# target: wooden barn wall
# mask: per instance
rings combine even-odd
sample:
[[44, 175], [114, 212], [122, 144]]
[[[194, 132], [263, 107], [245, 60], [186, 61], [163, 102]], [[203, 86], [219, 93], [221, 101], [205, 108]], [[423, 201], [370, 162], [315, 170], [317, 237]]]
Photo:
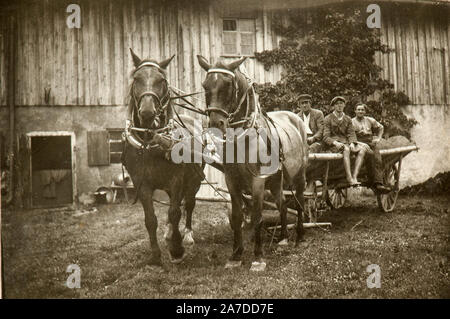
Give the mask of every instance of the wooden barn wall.
[[[81, 6], [81, 29], [69, 29], [66, 24], [67, 15], [66, 8], [72, 1], [67, 0], [59, 1], [44, 0], [20, 4], [18, 12], [18, 26], [19, 40], [18, 47], [16, 104], [23, 106], [56, 105], [124, 105], [127, 97], [130, 73], [133, 68], [128, 48], [132, 48], [138, 55], [161, 60], [174, 54], [178, 55], [168, 68], [169, 79], [171, 84], [185, 91], [192, 92], [200, 90], [202, 80], [205, 74], [198, 64], [196, 55], [200, 54], [215, 61], [221, 56], [221, 7], [217, 2], [199, 1], [186, 2], [168, 1], [162, 6], [154, 1], [133, 0], [123, 1], [75, 1]], [[260, 51], [273, 48], [279, 39], [271, 34], [271, 26], [272, 14], [259, 9], [256, 20], [256, 50]], [[248, 73], [260, 83], [277, 81], [281, 75], [278, 67], [267, 71], [253, 58], [249, 58], [245, 63]], [[3, 84], [4, 74], [4, 61], [0, 59], [0, 74]], [[50, 99], [45, 101], [45, 89], [50, 89]], [[1, 94], [1, 105], [6, 105], [5, 94]], [[0, 44], [0, 50], [4, 49], [3, 40]], [[4, 36], [4, 23], [0, 22]]]
[[383, 68], [382, 76], [393, 84], [395, 90], [403, 91], [411, 100], [413, 105], [450, 105], [450, 10], [443, 8], [437, 11], [428, 7], [418, 7], [415, 11], [408, 14], [401, 14], [400, 9], [392, 10], [381, 10], [382, 20], [380, 35], [382, 43], [387, 45], [393, 50], [388, 53], [376, 53], [376, 63]]
[[9, 20], [2, 14], [0, 17], [0, 105], [7, 105], [7, 66], [6, 62], [7, 60], [8, 54], [7, 50], [8, 32], [7, 32]]

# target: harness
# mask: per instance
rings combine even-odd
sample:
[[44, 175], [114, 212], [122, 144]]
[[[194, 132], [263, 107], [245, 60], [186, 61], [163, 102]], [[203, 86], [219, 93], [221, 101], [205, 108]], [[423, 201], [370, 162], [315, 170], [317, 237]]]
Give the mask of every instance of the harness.
[[[240, 99], [234, 112], [230, 113], [218, 107], [207, 107], [206, 111], [208, 115], [214, 112], [223, 114], [227, 117], [229, 126], [234, 127], [243, 124], [246, 130], [236, 137], [238, 139], [245, 135], [248, 129], [256, 127], [256, 121], [260, 114], [261, 115], [270, 131], [270, 125], [271, 123], [277, 133], [279, 144], [279, 154], [281, 174], [283, 179], [283, 168], [284, 156], [280, 137], [276, 126], [272, 119], [263, 113], [257, 100], [253, 85], [253, 82], [250, 82], [248, 87]], [[234, 94], [234, 101], [238, 101], [238, 87], [235, 73], [226, 69], [220, 68], [213, 68], [208, 70], [207, 74], [219, 73], [231, 76], [234, 84], [235, 93]], [[234, 121], [234, 117], [238, 114], [246, 100], [248, 101], [245, 115], [242, 120]], [[255, 111], [253, 113], [251, 117], [248, 116], [250, 105], [250, 93], [253, 93]], [[246, 169], [255, 177], [261, 177], [265, 178], [270, 175], [263, 175], [253, 172], [248, 165], [245, 165]], [[271, 149], [271, 143], [269, 138], [267, 147]], [[227, 142], [224, 140], [214, 137], [215, 140], [219, 140], [221, 142]], [[250, 125], [245, 125], [250, 121]]]
[[[160, 143], [149, 143], [145, 141], [138, 135], [134, 133], [137, 132], [145, 133], [148, 137], [153, 138], [156, 133], [169, 133], [172, 127], [170, 120], [167, 126], [158, 129], [161, 123], [160, 116], [166, 111], [170, 101], [170, 92], [168, 88], [166, 92], [162, 98], [153, 91], [145, 91], [136, 98], [134, 87], [134, 82], [131, 88], [131, 96], [135, 105], [128, 114], [125, 130], [124, 137], [130, 145], [139, 150], [150, 149], [160, 146]], [[146, 96], [151, 96], [157, 103], [156, 114], [155, 119], [151, 126], [154, 129], [147, 129], [136, 127], [134, 121], [136, 109], [138, 109], [141, 101]], [[144, 62], [137, 67], [133, 72], [133, 74], [144, 67], [156, 67], [159, 71], [163, 72], [162, 68], [157, 63], [151, 62]], [[169, 87], [167, 79], [164, 76], [164, 81], [169, 89]], [[167, 111], [166, 116], [167, 118]]]
[[[245, 115], [243, 119], [238, 121], [234, 121], [234, 117], [238, 114], [245, 100], [249, 99], [250, 95], [250, 92], [252, 92], [255, 100], [255, 110], [259, 111], [259, 106], [256, 100], [256, 96], [253, 87], [253, 82], [251, 82], [248, 87], [246, 91], [242, 96], [234, 112], [230, 113], [220, 108], [216, 107], [212, 107], [208, 106], [206, 110], [206, 114], [208, 115], [213, 112], [220, 113], [226, 117], [227, 117], [228, 123], [229, 126], [233, 127], [237, 126], [241, 124], [246, 124], [250, 120], [252, 120], [251, 128], [255, 125], [256, 118], [256, 114], [251, 118], [248, 117], [249, 107], [247, 107]], [[207, 74], [219, 73], [223, 74], [230, 75], [232, 79], [234, 89], [233, 102], [237, 102], [239, 90], [238, 85], [236, 79], [236, 75], [231, 71], [221, 68], [213, 68], [208, 70]]]

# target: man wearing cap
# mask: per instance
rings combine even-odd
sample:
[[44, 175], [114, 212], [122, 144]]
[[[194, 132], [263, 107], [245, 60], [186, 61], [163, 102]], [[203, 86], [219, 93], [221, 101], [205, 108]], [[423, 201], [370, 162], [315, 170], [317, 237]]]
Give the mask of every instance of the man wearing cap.
[[[331, 106], [335, 109], [332, 113], [326, 116], [324, 122], [324, 126], [323, 141], [331, 152], [336, 153], [343, 153], [344, 160], [344, 165], [347, 181], [350, 185], [355, 186], [361, 185], [360, 184], [357, 179], [364, 157], [366, 150], [364, 147], [358, 146], [355, 131], [353, 127], [351, 118], [343, 112], [344, 110], [346, 101], [344, 97], [340, 96], [335, 96], [331, 102]], [[350, 165], [350, 152], [354, 153], [358, 153], [355, 163], [353, 175], [351, 174]]]
[[[322, 147], [321, 141], [323, 136], [323, 128], [324, 116], [322, 111], [312, 108], [311, 99], [312, 99], [311, 95], [307, 94], [301, 94], [298, 99], [298, 101], [300, 104], [300, 109], [294, 110], [297, 114], [304, 122], [307, 135], [307, 142], [309, 146], [309, 153], [317, 153], [321, 151]], [[313, 194], [314, 188], [314, 183], [307, 175], [307, 185], [305, 190], [304, 195], [308, 196]]]
[[315, 153], [320, 152], [321, 146], [320, 142], [321, 142], [323, 134], [323, 128], [324, 116], [322, 111], [312, 108], [311, 99], [311, 95], [307, 94], [301, 94], [298, 100], [300, 104], [300, 109], [296, 114], [303, 120], [307, 134], [307, 141], [309, 148], [310, 153]]
[[[373, 183], [373, 186], [381, 193], [389, 192], [389, 189], [383, 185], [382, 164], [382, 159], [378, 145], [378, 143], [382, 138], [384, 130], [383, 125], [371, 117], [365, 116], [367, 106], [363, 103], [357, 103], [355, 109], [356, 116], [351, 120], [359, 143], [363, 143], [368, 146], [367, 155], [368, 153], [367, 164], [369, 183]], [[374, 137], [375, 132], [378, 134]]]

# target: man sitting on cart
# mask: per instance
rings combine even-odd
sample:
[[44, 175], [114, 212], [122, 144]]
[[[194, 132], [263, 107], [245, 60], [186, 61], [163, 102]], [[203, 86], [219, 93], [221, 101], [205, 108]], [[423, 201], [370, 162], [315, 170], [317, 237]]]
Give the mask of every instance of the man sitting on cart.
[[[300, 102], [300, 108], [293, 111], [304, 121], [307, 137], [307, 142], [309, 146], [309, 153], [317, 153], [321, 152], [322, 148], [322, 144], [321, 143], [323, 135], [324, 116], [322, 111], [312, 108], [312, 102], [311, 104], [312, 97], [308, 94], [301, 94], [298, 99], [299, 104]], [[308, 182], [304, 194], [308, 196], [313, 194], [314, 186], [314, 182], [307, 177]]]
[[383, 185], [382, 164], [382, 159], [378, 145], [379, 142], [382, 138], [384, 130], [383, 125], [371, 117], [365, 115], [368, 107], [363, 103], [357, 103], [355, 109], [356, 116], [352, 118], [352, 122], [358, 142], [368, 145], [366, 153], [368, 154], [366, 162], [369, 185], [374, 187], [378, 192], [383, 193], [391, 191]]
[[[347, 182], [348, 182], [350, 186], [359, 186], [360, 184], [357, 179], [366, 152], [366, 148], [358, 145], [355, 131], [353, 127], [351, 118], [343, 112], [347, 101], [341, 96], [335, 96], [331, 102], [331, 106], [335, 109], [332, 113], [326, 116], [324, 120], [324, 124], [323, 141], [328, 150], [334, 153], [343, 153], [343, 159]], [[350, 161], [350, 153], [357, 153], [353, 174], [351, 174]]]
[[307, 134], [307, 142], [309, 146], [309, 153], [316, 153], [320, 152], [321, 148], [321, 144], [323, 133], [323, 127], [324, 117], [323, 112], [317, 109], [312, 108], [311, 95], [307, 94], [301, 94], [298, 100], [300, 104], [300, 109], [295, 110], [298, 116], [303, 120]]

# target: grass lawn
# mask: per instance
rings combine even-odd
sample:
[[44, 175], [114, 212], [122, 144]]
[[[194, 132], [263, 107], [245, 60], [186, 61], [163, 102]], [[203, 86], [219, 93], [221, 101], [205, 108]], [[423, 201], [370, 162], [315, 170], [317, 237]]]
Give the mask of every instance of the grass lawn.
[[[253, 254], [253, 244], [249, 239], [250, 232], [245, 232], [245, 250], [242, 268], [229, 270], [223, 268], [232, 250], [232, 234], [228, 224], [227, 211], [224, 203], [198, 202], [193, 217], [194, 238], [196, 242], [187, 259], [180, 265], [170, 264], [163, 236], [167, 207], [155, 203], [159, 223], [158, 234], [163, 256], [163, 267], [148, 266], [148, 257], [150, 248], [141, 205], [118, 204], [97, 206], [98, 211], [82, 215], [70, 210], [52, 210], [2, 211], [2, 231], [4, 252], [5, 298], [450, 298], [449, 257], [450, 224], [449, 220], [450, 198], [400, 197], [394, 213], [382, 213], [377, 209], [374, 197], [360, 197], [350, 199], [349, 205], [336, 211], [329, 212], [322, 218], [333, 223], [331, 230], [307, 229], [305, 242], [296, 247], [291, 246], [281, 249], [273, 245], [269, 248], [270, 238], [265, 239], [265, 259], [268, 267], [265, 272], [252, 274], [249, 270]], [[81, 289], [66, 288], [66, 267], [75, 263], [81, 268]], [[378, 264], [381, 270], [381, 288], [368, 289], [366, 281], [369, 275], [365, 268], [371, 264]]]

